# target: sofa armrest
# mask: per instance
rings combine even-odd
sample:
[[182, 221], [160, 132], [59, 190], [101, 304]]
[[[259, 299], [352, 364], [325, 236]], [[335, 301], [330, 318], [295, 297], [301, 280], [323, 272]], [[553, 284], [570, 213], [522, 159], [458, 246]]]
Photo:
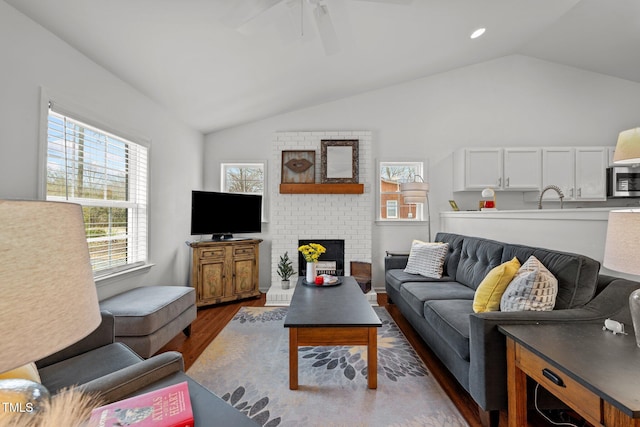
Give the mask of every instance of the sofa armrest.
[[98, 328], [91, 333], [86, 337], [70, 346], [36, 362], [36, 365], [40, 368], [51, 365], [89, 351], [115, 342], [115, 322], [114, 317], [109, 311], [101, 311], [102, 320]]
[[78, 388], [84, 392], [99, 396], [100, 400], [105, 404], [120, 400], [142, 388], [147, 386], [171, 374], [184, 371], [184, 362], [182, 356], [179, 352], [169, 351], [152, 357], [81, 385]]
[[470, 366], [469, 389], [471, 395], [484, 410], [506, 409], [507, 405], [506, 366], [506, 337], [497, 329], [497, 325], [557, 323], [570, 322], [601, 323], [607, 318], [613, 318], [624, 323], [629, 323], [630, 319], [628, 299], [631, 292], [640, 287], [640, 283], [622, 279], [618, 279], [613, 281], [585, 306], [580, 308], [539, 312], [528, 311], [522, 312], [497, 312], [475, 313], [470, 315]]
[[393, 254], [385, 256], [385, 271], [393, 269], [404, 269], [407, 264], [409, 256], [408, 254]]

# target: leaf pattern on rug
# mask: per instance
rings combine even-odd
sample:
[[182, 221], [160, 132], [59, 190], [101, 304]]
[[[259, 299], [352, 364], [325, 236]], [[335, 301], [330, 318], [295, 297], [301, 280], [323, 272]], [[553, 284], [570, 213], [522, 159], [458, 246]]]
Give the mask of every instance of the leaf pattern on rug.
[[242, 386], [240, 386], [233, 391], [234, 392], [222, 394], [221, 399], [225, 401], [244, 414], [255, 421], [260, 425], [264, 427], [275, 427], [279, 425], [281, 421], [280, 417], [270, 419], [270, 411], [266, 408], [269, 404], [269, 398], [266, 396], [258, 398], [255, 402], [251, 404], [248, 399], [256, 398], [247, 394], [247, 390]]
[[427, 426], [468, 427], [467, 423], [443, 390], [431, 375], [386, 310], [380, 307], [373, 308], [383, 324], [378, 330], [378, 389], [367, 389], [367, 357], [366, 346], [358, 347], [299, 347], [299, 389], [290, 391], [288, 378], [289, 360], [288, 329], [283, 325], [287, 312], [287, 307], [242, 307], [231, 322], [226, 326], [189, 369], [187, 373], [198, 382], [264, 427], [335, 426], [402, 427]]
[[260, 307], [242, 307], [231, 321], [238, 321], [242, 323], [250, 322], [248, 323], [265, 322], [283, 320], [287, 314], [287, 307], [274, 307], [270, 308]]
[[[379, 375], [384, 375], [392, 381], [397, 381], [405, 377], [420, 377], [428, 375], [428, 371], [395, 323], [388, 320], [382, 320], [382, 326], [378, 332], [378, 369]], [[300, 359], [311, 362], [311, 368], [340, 371], [348, 379], [353, 381], [359, 376], [367, 378], [367, 346], [308, 346], [299, 348]], [[316, 372], [317, 377], [327, 377], [326, 372]]]

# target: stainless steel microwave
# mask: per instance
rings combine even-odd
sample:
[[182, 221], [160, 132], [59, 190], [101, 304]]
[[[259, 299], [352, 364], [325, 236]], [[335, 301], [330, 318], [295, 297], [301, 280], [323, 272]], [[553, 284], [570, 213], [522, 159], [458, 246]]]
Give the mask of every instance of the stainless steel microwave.
[[640, 167], [609, 167], [607, 170], [607, 197], [611, 198], [640, 197]]

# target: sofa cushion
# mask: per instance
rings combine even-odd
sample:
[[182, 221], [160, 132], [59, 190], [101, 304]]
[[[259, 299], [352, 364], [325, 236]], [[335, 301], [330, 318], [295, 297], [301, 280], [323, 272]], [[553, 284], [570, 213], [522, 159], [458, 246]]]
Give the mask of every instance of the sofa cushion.
[[40, 370], [40, 375], [44, 386], [48, 388], [50, 392], [55, 393], [61, 389], [75, 385], [81, 385], [142, 361], [143, 359], [133, 352], [126, 345], [119, 343], [113, 343], [62, 361], [42, 368]]
[[503, 253], [503, 244], [490, 240], [472, 237], [465, 237], [462, 246], [460, 257], [456, 274], [456, 281], [457, 281], [475, 290], [487, 274], [495, 267], [503, 263], [502, 257]]
[[456, 272], [460, 258], [464, 236], [451, 233], [443, 233], [441, 232], [436, 234], [434, 241], [439, 242], [448, 243], [448, 253], [446, 254], [443, 269], [443, 274], [451, 278], [451, 280], [456, 280]]
[[516, 256], [512, 260], [501, 264], [490, 271], [488, 275], [484, 278], [478, 287], [474, 295], [473, 308], [474, 312], [478, 312], [499, 311], [501, 298], [507, 287], [518, 271], [521, 265]]
[[431, 300], [424, 303], [424, 317], [429, 324], [456, 353], [462, 360], [470, 361], [469, 339], [470, 323], [470, 314], [473, 312], [471, 299], [453, 299], [449, 300]]
[[448, 243], [428, 243], [417, 240], [413, 240], [407, 264], [404, 270], [406, 273], [417, 274], [431, 278], [438, 278], [442, 277], [443, 268], [445, 257], [448, 252]]
[[456, 282], [433, 282], [429, 283], [421, 282], [408, 282], [402, 284], [400, 288], [400, 295], [419, 316], [423, 315], [425, 301], [446, 299], [445, 300], [459, 299], [473, 300], [474, 292], [473, 290]]
[[402, 284], [408, 282], [419, 282], [423, 283], [438, 282], [452, 282], [454, 281], [451, 277], [447, 276], [443, 276], [439, 279], [429, 278], [420, 275], [408, 273], [401, 269], [392, 269], [386, 271], [385, 276], [386, 280], [386, 284], [394, 289], [399, 292]]
[[554, 308], [557, 292], [557, 280], [539, 260], [532, 255], [520, 268], [502, 296], [500, 303], [500, 307], [501, 311], [550, 311]]
[[519, 245], [505, 244], [503, 255], [503, 262], [516, 256], [523, 264], [532, 254], [558, 279], [558, 291], [555, 304], [555, 309], [564, 309], [580, 307], [589, 302], [595, 294], [598, 281], [598, 275], [600, 267], [600, 263], [594, 259], [581, 255]]
[[184, 286], [148, 286], [132, 289], [99, 302], [101, 309], [111, 312], [115, 319], [115, 333], [116, 337], [129, 336], [143, 336], [148, 335], [158, 330], [175, 319], [188, 309], [195, 306], [195, 288]]

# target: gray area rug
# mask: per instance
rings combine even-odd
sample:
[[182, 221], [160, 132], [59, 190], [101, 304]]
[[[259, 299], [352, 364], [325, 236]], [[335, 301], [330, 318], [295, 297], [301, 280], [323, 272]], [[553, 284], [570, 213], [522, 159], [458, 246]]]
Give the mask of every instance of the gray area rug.
[[187, 373], [214, 393], [264, 426], [418, 426], [469, 426], [428, 370], [385, 309], [379, 307], [375, 309], [383, 325], [378, 332], [378, 387], [375, 391], [367, 388], [366, 346], [299, 347], [299, 390], [289, 390], [288, 375], [288, 331], [283, 325], [287, 307], [242, 307], [231, 321], [200, 356]]

